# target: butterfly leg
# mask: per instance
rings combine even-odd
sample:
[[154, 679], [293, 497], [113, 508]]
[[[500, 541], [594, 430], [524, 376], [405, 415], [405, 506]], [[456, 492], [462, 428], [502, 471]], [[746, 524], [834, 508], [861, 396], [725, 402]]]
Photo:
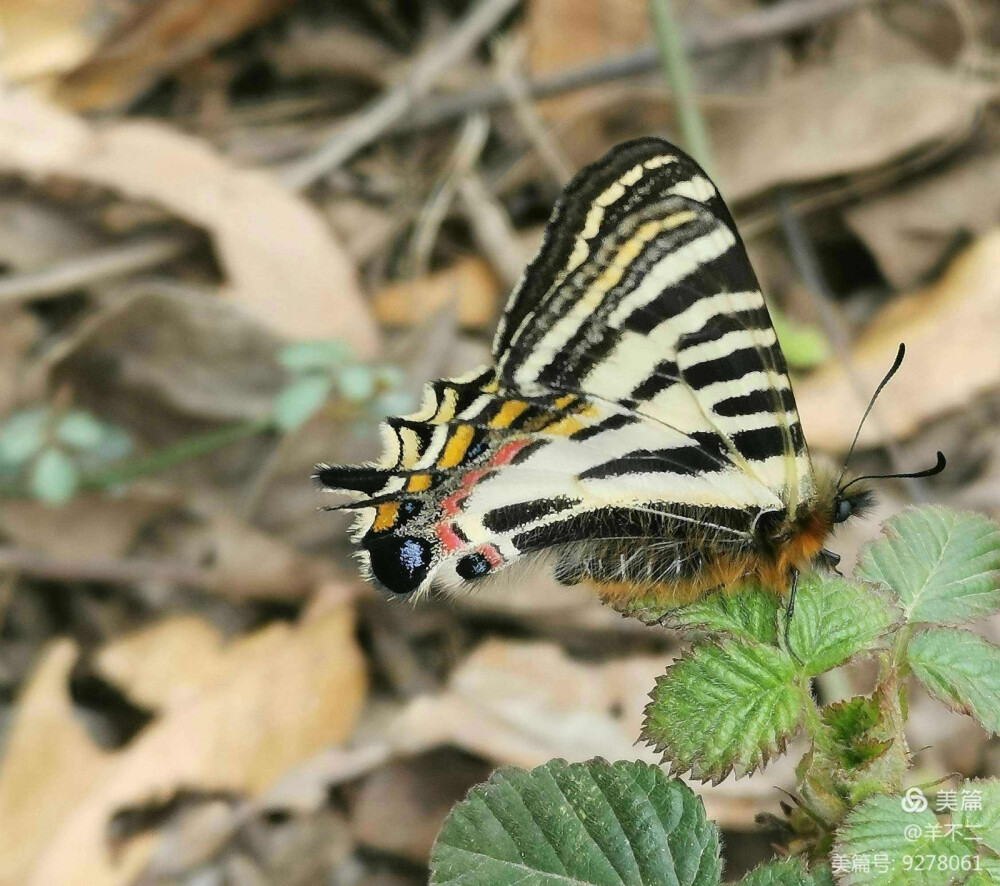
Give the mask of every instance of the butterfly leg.
[[837, 575], [842, 577], [843, 573], [839, 570], [838, 566], [842, 559], [840, 555], [823, 547], [817, 556], [817, 560], [821, 561], [826, 567]]
[[799, 664], [803, 663], [792, 648], [790, 640], [790, 630], [791, 622], [794, 612], [798, 583], [799, 572], [796, 568], [792, 567], [790, 571], [791, 583], [790, 591], [787, 605], [785, 611], [784, 638], [786, 648], [791, 655]]

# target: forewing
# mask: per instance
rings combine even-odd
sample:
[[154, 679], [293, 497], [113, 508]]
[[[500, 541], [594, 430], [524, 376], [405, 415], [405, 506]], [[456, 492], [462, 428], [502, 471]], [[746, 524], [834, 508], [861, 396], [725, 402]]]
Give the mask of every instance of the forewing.
[[711, 181], [693, 160], [661, 139], [642, 139], [622, 145], [576, 176], [553, 211], [542, 247], [512, 295], [493, 344], [501, 385], [525, 392], [568, 391], [611, 402], [686, 434], [711, 432], [724, 441], [731, 462], [774, 492], [791, 513], [812, 494], [813, 475], [784, 361], [759, 286], [731, 216]]

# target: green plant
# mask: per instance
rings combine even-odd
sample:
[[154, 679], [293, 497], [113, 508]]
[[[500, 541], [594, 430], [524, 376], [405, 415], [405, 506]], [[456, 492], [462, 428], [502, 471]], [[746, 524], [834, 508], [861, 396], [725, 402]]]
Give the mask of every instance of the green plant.
[[[914, 681], [951, 708], [974, 717], [989, 733], [1000, 733], [1000, 649], [963, 626], [1000, 611], [1000, 527], [983, 516], [924, 506], [905, 511], [884, 525], [884, 536], [862, 550], [854, 580], [814, 574], [803, 579], [786, 649], [781, 602], [756, 587], [708, 597], [668, 614], [640, 604], [629, 613], [648, 621], [662, 621], [692, 636], [692, 645], [655, 684], [647, 710], [642, 737], [662, 753], [672, 772], [712, 782], [757, 771], [800, 734], [809, 747], [798, 765], [795, 802], [782, 822], [788, 857], [755, 870], [741, 882], [755, 886], [937, 884], [1000, 884], [1000, 781], [968, 782], [934, 794], [906, 785], [913, 761], [905, 735], [908, 690]], [[651, 765], [597, 760], [582, 765], [553, 761], [532, 771], [501, 770], [454, 809], [440, 832], [432, 857], [433, 884], [718, 884], [722, 876], [717, 834], [695, 794]], [[862, 657], [873, 659], [878, 671], [870, 693], [820, 704], [813, 686], [822, 675]]]
[[416, 405], [411, 394], [402, 389], [402, 372], [388, 364], [369, 365], [357, 361], [346, 344], [331, 339], [293, 343], [279, 350], [277, 358], [288, 379], [274, 399], [270, 414], [261, 418], [204, 431], [138, 457], [126, 458], [133, 446], [129, 432], [82, 409], [63, 410], [47, 405], [18, 410], [0, 421], [0, 497], [30, 497], [55, 506], [69, 502], [80, 490], [113, 488], [143, 476], [152, 475], [216, 451], [241, 440], [267, 433], [289, 434], [301, 427], [333, 396], [343, 407], [343, 417], [363, 430], [386, 414], [406, 413]]
[[79, 488], [86, 473], [122, 458], [131, 449], [131, 439], [123, 429], [103, 421], [87, 411], [80, 409], [61, 410], [45, 406], [20, 410], [10, 415], [0, 426], [0, 481], [6, 486], [24, 485], [34, 498], [52, 504], [61, 504], [71, 499]]

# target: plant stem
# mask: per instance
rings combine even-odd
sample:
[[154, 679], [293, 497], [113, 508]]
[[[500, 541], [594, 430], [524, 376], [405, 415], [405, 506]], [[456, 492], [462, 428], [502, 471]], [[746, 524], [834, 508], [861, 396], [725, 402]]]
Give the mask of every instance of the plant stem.
[[649, 6], [665, 79], [672, 92], [677, 111], [679, 126], [685, 147], [709, 174], [713, 175], [709, 137], [695, 98], [685, 48], [680, 29], [676, 23], [671, 6], [672, 0], [649, 0]]
[[822, 720], [819, 707], [810, 689], [810, 678], [803, 674], [800, 679], [799, 687], [803, 702], [804, 720], [804, 727], [814, 745], [829, 754], [833, 754], [837, 751], [828, 726]]
[[137, 458], [125, 461], [85, 474], [80, 485], [86, 489], [101, 489], [125, 483], [142, 476], [158, 473], [193, 459], [209, 454], [241, 440], [247, 439], [273, 429], [273, 420], [269, 417], [233, 425], [185, 438], [174, 444]]

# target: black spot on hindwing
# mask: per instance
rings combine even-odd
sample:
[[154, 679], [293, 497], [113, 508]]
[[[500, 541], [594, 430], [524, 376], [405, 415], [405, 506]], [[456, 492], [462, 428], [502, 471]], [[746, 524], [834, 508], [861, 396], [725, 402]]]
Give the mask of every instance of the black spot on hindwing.
[[364, 538], [364, 545], [369, 554], [372, 576], [383, 586], [394, 594], [403, 595], [416, 591], [428, 575], [433, 556], [433, 546], [426, 539], [409, 536], [398, 537], [390, 535], [381, 535], [369, 534]]

